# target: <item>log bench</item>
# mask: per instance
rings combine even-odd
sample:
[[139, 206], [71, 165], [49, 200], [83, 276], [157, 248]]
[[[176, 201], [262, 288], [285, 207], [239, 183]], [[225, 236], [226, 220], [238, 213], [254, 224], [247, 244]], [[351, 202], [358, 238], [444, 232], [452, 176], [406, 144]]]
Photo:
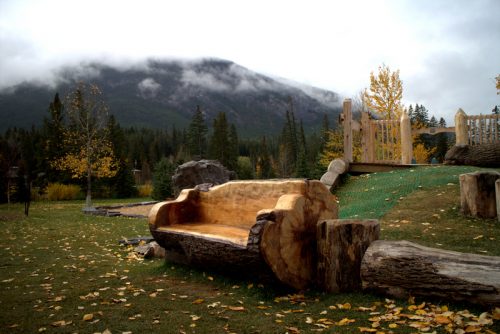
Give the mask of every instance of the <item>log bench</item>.
[[158, 203], [151, 210], [149, 216], [150, 231], [157, 242], [166, 249], [166, 259], [173, 262], [214, 268], [254, 275], [270, 273], [284, 283], [296, 289], [303, 289], [315, 282], [317, 258], [316, 253], [316, 225], [318, 220], [338, 218], [338, 211], [335, 198], [323, 184], [316, 180], [268, 180], [264, 181], [233, 181], [202, 191], [198, 189], [184, 189], [175, 200]]

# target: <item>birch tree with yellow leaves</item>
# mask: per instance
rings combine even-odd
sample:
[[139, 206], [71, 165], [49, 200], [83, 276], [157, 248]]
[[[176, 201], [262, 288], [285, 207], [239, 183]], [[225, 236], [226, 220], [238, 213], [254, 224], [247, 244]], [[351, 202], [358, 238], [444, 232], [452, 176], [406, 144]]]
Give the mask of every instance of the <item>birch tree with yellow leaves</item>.
[[68, 149], [68, 153], [61, 158], [51, 163], [56, 169], [70, 171], [72, 178], [86, 178], [87, 183], [86, 200], [85, 208], [90, 208], [92, 204], [91, 200], [92, 178], [113, 177], [117, 171], [114, 154], [107, 129], [108, 115], [108, 109], [102, 99], [102, 94], [99, 88], [95, 85], [82, 83], [77, 83], [77, 88], [66, 97], [66, 110], [68, 123], [64, 133], [64, 143]]
[[370, 87], [363, 92], [362, 99], [367, 108], [385, 119], [397, 120], [401, 117], [403, 109], [402, 102], [403, 85], [399, 75], [399, 70], [392, 72], [389, 67], [384, 64], [379, 67], [378, 74], [370, 73]]

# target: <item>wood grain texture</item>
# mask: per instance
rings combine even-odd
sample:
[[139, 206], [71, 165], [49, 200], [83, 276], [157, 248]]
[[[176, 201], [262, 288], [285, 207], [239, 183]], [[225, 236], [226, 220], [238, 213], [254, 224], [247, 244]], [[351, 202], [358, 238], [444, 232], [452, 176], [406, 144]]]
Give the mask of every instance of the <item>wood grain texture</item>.
[[335, 198], [323, 184], [316, 180], [273, 180], [269, 181], [235, 181], [211, 188], [206, 193], [195, 190], [184, 190], [175, 201], [159, 203], [152, 208], [149, 217], [149, 224], [151, 232], [159, 244], [167, 250], [167, 259], [177, 262], [223, 268], [233, 271], [262, 271], [263, 260], [271, 268], [277, 278], [286, 284], [298, 289], [305, 288], [315, 280], [316, 250], [316, 224], [318, 220], [336, 218], [338, 214]]
[[411, 296], [435, 297], [447, 300], [464, 301], [486, 305], [500, 305], [500, 257], [487, 256], [449, 251], [426, 247], [406, 241], [384, 241], [380, 240], [372, 243], [364, 255], [361, 266], [361, 277], [363, 289], [376, 291], [400, 298]]
[[379, 238], [380, 226], [377, 220], [336, 219], [334, 220], [326, 220], [318, 222], [317, 229], [317, 251], [318, 255], [317, 276], [318, 286], [323, 290], [330, 292], [344, 292], [361, 290], [360, 268], [362, 259], [366, 250], [371, 243]]
[[497, 217], [496, 197], [495, 188], [495, 183], [500, 177], [500, 173], [491, 171], [490, 172], [478, 171], [478, 172], [463, 174], [459, 175], [461, 210], [463, 214], [470, 216], [482, 218], [493, 218]]

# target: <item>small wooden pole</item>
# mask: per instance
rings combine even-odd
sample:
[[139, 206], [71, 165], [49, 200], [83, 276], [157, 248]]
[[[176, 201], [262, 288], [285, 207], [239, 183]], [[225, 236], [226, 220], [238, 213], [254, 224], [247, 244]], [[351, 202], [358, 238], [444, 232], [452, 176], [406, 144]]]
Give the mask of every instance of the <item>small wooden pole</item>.
[[361, 134], [362, 156], [362, 161], [360, 162], [371, 162], [370, 155], [369, 153], [371, 149], [370, 148], [371, 138], [370, 123], [369, 114], [366, 112], [361, 112]]
[[373, 241], [379, 239], [380, 227], [377, 220], [334, 219], [319, 221], [317, 225], [317, 253], [318, 257], [317, 274], [318, 286], [328, 292], [338, 292], [355, 291], [361, 289], [360, 268], [362, 259], [366, 250]]
[[348, 162], [353, 162], [352, 149], [352, 104], [351, 99], [345, 99], [343, 104], [344, 126], [344, 159]]
[[455, 121], [456, 141], [456, 145], [467, 145], [468, 143], [468, 139], [467, 118], [465, 113], [462, 109], [458, 109], [458, 110], [455, 116]]
[[404, 110], [400, 120], [401, 124], [400, 126], [401, 136], [401, 164], [410, 164], [412, 159], [412, 143], [411, 126], [410, 119]]
[[497, 215], [497, 219], [500, 223], [500, 179], [498, 179], [495, 183], [496, 202]]

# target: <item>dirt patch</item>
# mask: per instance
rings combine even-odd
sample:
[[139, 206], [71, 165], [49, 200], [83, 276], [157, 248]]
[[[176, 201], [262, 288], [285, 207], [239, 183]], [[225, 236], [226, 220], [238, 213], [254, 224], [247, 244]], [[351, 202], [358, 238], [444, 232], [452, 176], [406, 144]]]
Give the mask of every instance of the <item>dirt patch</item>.
[[147, 217], [150, 211], [154, 204], [151, 204], [147, 205], [142, 205], [130, 207], [126, 207], [118, 208], [112, 211], [117, 211], [121, 214], [126, 216], [130, 216], [135, 215]]

